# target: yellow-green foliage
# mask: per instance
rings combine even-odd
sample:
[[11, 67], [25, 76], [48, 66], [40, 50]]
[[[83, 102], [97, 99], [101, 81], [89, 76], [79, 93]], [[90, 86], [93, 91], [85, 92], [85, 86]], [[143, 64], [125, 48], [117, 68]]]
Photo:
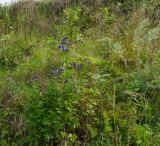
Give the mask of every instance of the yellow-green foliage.
[[159, 9], [160, 4], [158, 0], [150, 1], [146, 0], [140, 1], [133, 0], [129, 1], [99, 0], [78, 1], [72, 0], [64, 1], [53, 0], [37, 2], [32, 0], [14, 3], [9, 6], [0, 6], [0, 145], [5, 146], [23, 146], [27, 145], [34, 146], [93, 146], [123, 146], [128, 145], [143, 146], [160, 145], [160, 70], [160, 27], [159, 18], [160, 14]]

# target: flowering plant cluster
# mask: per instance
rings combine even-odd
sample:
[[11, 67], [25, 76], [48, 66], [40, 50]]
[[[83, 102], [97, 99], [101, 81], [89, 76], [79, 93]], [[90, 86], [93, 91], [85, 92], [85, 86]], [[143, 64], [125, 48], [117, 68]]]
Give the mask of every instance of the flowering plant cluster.
[[70, 40], [69, 40], [67, 36], [66, 36], [62, 38], [61, 43], [59, 46], [59, 50], [60, 49], [65, 52], [69, 51], [68, 47], [71, 46], [72, 46], [73, 42]]
[[[68, 46], [69, 47], [71, 47], [73, 43], [73, 41], [71, 40], [69, 40], [68, 36], [66, 36], [62, 38], [61, 41], [60, 46], [59, 44], [59, 49], [65, 52], [68, 52], [69, 50]], [[53, 78], [55, 79], [56, 76], [62, 75], [62, 73], [67, 69], [64, 67], [56, 68], [55, 66], [51, 66], [51, 68], [50, 72], [47, 72], [47, 76], [50, 78], [54, 77]], [[83, 64], [79, 63], [72, 62], [70, 65], [71, 67], [77, 71], [81, 71], [83, 67]], [[34, 74], [31, 78], [32, 81], [36, 81], [40, 79], [40, 76], [36, 74]], [[69, 78], [65, 78], [64, 82], [67, 83], [68, 79]]]
[[56, 69], [53, 65], [51, 68], [52, 73], [56, 75], [60, 75], [65, 69], [66, 68], [62, 67], [58, 69]]
[[78, 71], [82, 70], [83, 66], [83, 64], [77, 63], [73, 62], [75, 63], [71, 63], [71, 66], [76, 70], [80, 70]]

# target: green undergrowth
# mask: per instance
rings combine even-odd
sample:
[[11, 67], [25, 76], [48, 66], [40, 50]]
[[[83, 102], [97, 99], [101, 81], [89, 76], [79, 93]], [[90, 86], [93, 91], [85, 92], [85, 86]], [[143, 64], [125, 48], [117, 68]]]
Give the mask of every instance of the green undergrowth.
[[15, 3], [9, 6], [0, 6], [0, 145], [5, 146], [126, 146], [160, 146], [160, 72], [160, 44], [159, 1], [149, 1], [145, 0], [141, 2], [135, 1], [128, 2], [128, 1], [121, 2], [111, 1], [108, 2], [96, 0], [92, 2], [70, 1], [67, 4], [63, 1], [59, 2], [49, 1], [51, 3], [27, 1]]

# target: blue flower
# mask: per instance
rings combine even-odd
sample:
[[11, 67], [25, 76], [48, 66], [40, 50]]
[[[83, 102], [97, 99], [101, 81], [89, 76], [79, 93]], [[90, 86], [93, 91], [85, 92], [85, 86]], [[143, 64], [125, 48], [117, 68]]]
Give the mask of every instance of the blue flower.
[[80, 70], [83, 68], [83, 64], [79, 64], [73, 63], [70, 65], [75, 68], [73, 69]]
[[77, 66], [76, 63], [73, 63], [73, 67], [76, 69]]
[[66, 68], [62, 67], [61, 66], [60, 71], [64, 71], [65, 69]]
[[69, 49], [67, 48], [63, 48], [64, 53], [65, 52], [69, 51]]
[[60, 74], [60, 72], [57, 68], [57, 70], [55, 70], [55, 74], [58, 74], [56, 75]]
[[59, 47], [59, 49], [64, 49], [64, 45], [62, 44], [60, 44]]

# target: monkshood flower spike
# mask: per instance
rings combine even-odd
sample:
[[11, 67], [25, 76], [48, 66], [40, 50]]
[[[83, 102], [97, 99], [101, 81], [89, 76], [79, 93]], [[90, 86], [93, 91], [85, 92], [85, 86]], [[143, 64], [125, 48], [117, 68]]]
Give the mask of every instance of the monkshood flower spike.
[[79, 64], [73, 63], [71, 65], [74, 69], [78, 70], [82, 70], [83, 66], [83, 64]]
[[76, 63], [73, 63], [73, 66], [76, 70], [76, 65], [77, 67]]

